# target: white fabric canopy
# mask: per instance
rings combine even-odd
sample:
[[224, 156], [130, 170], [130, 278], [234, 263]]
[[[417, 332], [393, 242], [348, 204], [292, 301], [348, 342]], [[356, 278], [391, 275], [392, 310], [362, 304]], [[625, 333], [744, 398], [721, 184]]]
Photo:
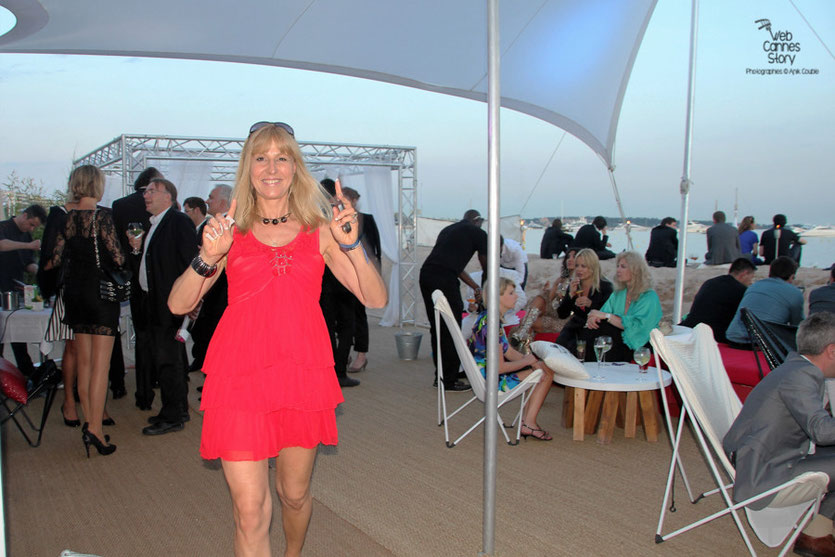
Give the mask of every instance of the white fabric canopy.
[[[424, 0], [420, 2], [381, 0], [237, 0], [233, 2], [198, 0], [177, 0], [175, 10], [169, 0], [145, 0], [141, 2], [103, 2], [95, 0], [0, 0], [17, 17], [18, 25], [0, 39], [0, 52], [126, 55], [232, 61], [314, 70], [367, 78], [480, 100], [487, 99], [487, 62], [486, 9], [484, 0]], [[584, 141], [612, 167], [613, 147], [619, 113], [632, 65], [656, 0], [503, 0], [500, 7], [501, 33], [502, 105], [555, 124]]]

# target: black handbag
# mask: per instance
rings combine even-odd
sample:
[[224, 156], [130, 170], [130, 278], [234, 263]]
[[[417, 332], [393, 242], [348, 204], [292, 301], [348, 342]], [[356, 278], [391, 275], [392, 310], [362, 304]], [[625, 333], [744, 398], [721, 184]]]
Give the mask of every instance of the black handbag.
[[93, 234], [95, 257], [100, 276], [99, 283], [99, 298], [104, 301], [111, 302], [122, 302], [130, 299], [132, 274], [131, 270], [123, 268], [111, 269], [113, 268], [106, 268], [101, 264], [98, 244], [96, 220], [97, 210], [93, 218]]

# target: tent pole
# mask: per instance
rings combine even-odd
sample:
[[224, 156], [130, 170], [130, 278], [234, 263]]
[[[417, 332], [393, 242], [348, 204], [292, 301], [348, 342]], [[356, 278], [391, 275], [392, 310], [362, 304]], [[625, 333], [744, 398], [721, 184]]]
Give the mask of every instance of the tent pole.
[[627, 237], [627, 242], [628, 250], [631, 251], [634, 249], [629, 225], [624, 212], [621, 199], [619, 193], [614, 174], [614, 166], [609, 166], [608, 171], [616, 203], [622, 223], [624, 223]]
[[677, 264], [673, 317], [673, 323], [680, 323], [682, 315], [683, 291], [687, 252], [686, 248], [687, 240], [687, 227], [689, 220], [689, 194], [692, 183], [690, 179], [693, 110], [695, 91], [695, 70], [698, 24], [698, 0], [692, 0], [690, 38], [689, 65], [687, 97], [686, 121], [683, 172], [680, 185], [681, 201], [680, 238], [678, 249]]
[[483, 535], [481, 556], [490, 556], [494, 555], [495, 531], [495, 516], [497, 413], [498, 358], [499, 317], [499, 286], [498, 282], [500, 222], [499, 191], [499, 170], [500, 137], [499, 116], [501, 99], [500, 90], [499, 27], [498, 0], [487, 0], [488, 46], [488, 250], [488, 290], [485, 294], [490, 301], [488, 305], [487, 356], [484, 433], [483, 518]]

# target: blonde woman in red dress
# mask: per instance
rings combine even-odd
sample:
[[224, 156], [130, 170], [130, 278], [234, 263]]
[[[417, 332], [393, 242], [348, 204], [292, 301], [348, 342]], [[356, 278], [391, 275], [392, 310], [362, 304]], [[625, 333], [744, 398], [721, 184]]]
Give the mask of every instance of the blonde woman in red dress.
[[260, 122], [252, 126], [241, 155], [231, 207], [226, 218], [211, 218], [205, 227], [201, 252], [175, 284], [168, 302], [172, 312], [184, 314], [194, 308], [224, 267], [227, 273], [229, 303], [209, 345], [203, 369], [207, 376], [202, 395], [203, 425], [200, 454], [207, 459], [220, 458], [233, 501], [236, 556], [270, 556], [269, 529], [272, 511], [268, 459], [275, 456], [275, 483], [281, 505], [287, 557], [300, 555], [312, 511], [310, 481], [318, 445], [338, 443], [334, 408], [343, 401], [335, 372], [329, 336], [319, 304], [324, 265], [366, 306], [380, 308], [386, 304], [386, 289], [379, 274], [357, 238], [357, 213], [337, 186], [337, 198], [345, 208], [331, 206], [318, 182], [308, 172], [291, 127], [281, 122]]

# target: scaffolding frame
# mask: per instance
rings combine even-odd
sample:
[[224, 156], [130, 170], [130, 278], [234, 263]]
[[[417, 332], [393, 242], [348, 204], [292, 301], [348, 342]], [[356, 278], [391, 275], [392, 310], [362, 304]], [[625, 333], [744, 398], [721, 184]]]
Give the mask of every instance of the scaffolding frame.
[[[419, 299], [417, 253], [417, 183], [416, 148], [400, 146], [298, 142], [307, 167], [312, 174], [333, 167], [345, 167], [348, 173], [360, 172], [364, 167], [388, 167], [396, 176], [398, 191], [396, 222], [398, 234], [399, 267], [400, 299], [398, 326], [406, 323], [415, 325]], [[72, 162], [74, 167], [86, 164], [95, 165], [107, 175], [120, 177], [123, 195], [130, 194], [134, 182], [141, 171], [159, 161], [212, 161], [211, 182], [234, 185], [236, 170], [245, 139], [124, 134]]]

